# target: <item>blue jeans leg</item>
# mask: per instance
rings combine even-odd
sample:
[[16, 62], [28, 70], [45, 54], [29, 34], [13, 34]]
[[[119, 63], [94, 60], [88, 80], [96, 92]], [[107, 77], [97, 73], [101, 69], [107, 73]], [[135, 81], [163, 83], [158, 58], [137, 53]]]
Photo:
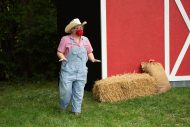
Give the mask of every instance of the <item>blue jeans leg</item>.
[[81, 107], [83, 98], [84, 92], [85, 81], [81, 80], [78, 80], [73, 82], [72, 93], [72, 112], [79, 112], [80, 114], [81, 110]]
[[67, 81], [67, 79], [66, 79], [62, 77], [61, 79], [60, 77], [59, 85], [59, 89], [60, 103], [60, 108], [62, 109], [66, 109], [69, 104], [71, 98], [72, 92], [72, 82], [71, 81]]

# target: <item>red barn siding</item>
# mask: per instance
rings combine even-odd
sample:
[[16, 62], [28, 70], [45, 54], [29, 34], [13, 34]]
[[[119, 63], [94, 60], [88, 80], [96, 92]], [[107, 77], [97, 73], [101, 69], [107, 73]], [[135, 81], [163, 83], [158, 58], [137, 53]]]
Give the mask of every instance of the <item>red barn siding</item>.
[[154, 59], [164, 64], [164, 18], [164, 4], [163, 0], [156, 0], [158, 1], [150, 0], [107, 0], [107, 29], [107, 38], [108, 70], [108, 76], [120, 73], [129, 72], [134, 72], [132, 71], [140, 72], [139, 68], [140, 62], [149, 60], [150, 59]]

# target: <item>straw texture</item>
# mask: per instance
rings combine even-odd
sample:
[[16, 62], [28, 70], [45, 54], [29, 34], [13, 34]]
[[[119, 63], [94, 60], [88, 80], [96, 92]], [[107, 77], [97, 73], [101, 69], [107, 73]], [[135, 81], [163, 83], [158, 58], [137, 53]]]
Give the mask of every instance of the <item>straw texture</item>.
[[112, 76], [105, 79], [100, 80], [96, 81], [92, 90], [93, 94], [93, 97], [97, 100], [101, 102], [112, 102], [116, 101], [125, 100], [133, 98], [140, 96], [146, 96], [151, 95], [156, 93], [156, 85], [155, 78], [154, 78], [147, 74], [143, 73], [144, 74], [132, 73], [127, 73], [127, 74]]

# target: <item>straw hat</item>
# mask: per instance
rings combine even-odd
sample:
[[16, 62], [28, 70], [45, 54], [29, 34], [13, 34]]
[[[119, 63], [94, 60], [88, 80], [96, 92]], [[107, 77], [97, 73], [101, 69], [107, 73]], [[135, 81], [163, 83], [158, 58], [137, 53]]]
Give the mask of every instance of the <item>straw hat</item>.
[[73, 19], [65, 28], [65, 32], [67, 33], [70, 33], [72, 28], [76, 27], [76, 26], [80, 25], [84, 26], [83, 25], [87, 24], [87, 22], [85, 20], [82, 24], [78, 18]]

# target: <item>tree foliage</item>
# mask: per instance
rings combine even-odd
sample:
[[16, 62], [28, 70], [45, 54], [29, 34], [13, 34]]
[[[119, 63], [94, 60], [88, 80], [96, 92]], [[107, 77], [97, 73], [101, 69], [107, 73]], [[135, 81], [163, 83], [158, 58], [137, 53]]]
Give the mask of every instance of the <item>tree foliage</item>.
[[57, 39], [56, 30], [56, 8], [52, 0], [1, 0], [0, 3], [0, 47], [0, 80], [8, 80], [17, 78], [21, 79], [36, 78], [45, 78], [50, 79], [55, 77], [56, 71], [56, 52], [57, 44], [56, 37]]

